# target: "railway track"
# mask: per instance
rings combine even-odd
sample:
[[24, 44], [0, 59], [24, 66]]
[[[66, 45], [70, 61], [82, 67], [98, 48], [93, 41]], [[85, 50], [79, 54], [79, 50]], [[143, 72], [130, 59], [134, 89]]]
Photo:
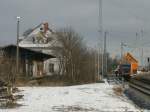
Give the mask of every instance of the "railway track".
[[150, 96], [150, 84], [149, 84], [145, 81], [144, 80], [140, 81], [138, 80], [132, 79], [129, 84], [130, 87], [136, 89], [141, 92], [145, 94]]
[[131, 79], [129, 82], [129, 88], [127, 93], [128, 95], [131, 99], [131, 101], [132, 99], [134, 103], [135, 102], [139, 107], [143, 108], [150, 109], [150, 82], [149, 78], [146, 77], [149, 77], [150, 77], [150, 75], [148, 76], [148, 75], [145, 77], [144, 73], [143, 76], [138, 76], [138, 75], [132, 78]]
[[124, 92], [128, 98], [132, 100], [136, 105], [142, 109], [146, 109], [150, 110], [150, 73], [149, 75], [145, 75], [143, 74], [141, 75], [139, 77], [139, 75], [132, 77], [130, 81], [129, 82], [124, 80], [122, 77], [115, 77], [114, 75], [107, 77], [107, 81], [109, 84], [120, 85], [120, 84], [123, 85], [124, 89]]

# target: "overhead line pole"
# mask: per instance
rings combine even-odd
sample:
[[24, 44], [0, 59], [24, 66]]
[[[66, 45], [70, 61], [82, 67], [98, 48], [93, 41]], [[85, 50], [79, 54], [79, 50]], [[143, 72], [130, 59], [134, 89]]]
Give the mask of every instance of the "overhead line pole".
[[103, 62], [104, 70], [104, 75], [107, 76], [107, 49], [106, 45], [107, 47], [106, 42], [107, 36], [107, 32], [105, 32], [104, 37], [104, 55], [103, 53], [104, 57], [103, 55], [104, 59], [103, 57], [104, 62], [103, 60], [104, 64]]
[[[99, 0], [99, 39], [100, 37], [99, 41], [101, 41], [103, 38], [103, 30], [102, 17], [102, 0]], [[103, 54], [103, 46], [102, 44], [101, 53], [102, 54], [101, 61], [101, 67], [102, 71], [101, 69], [102, 73], [101, 76], [102, 74], [101, 79], [103, 79], [104, 72], [104, 69], [103, 60], [104, 62], [103, 57], [104, 59]], [[100, 47], [99, 45], [98, 47]], [[102, 43], [103, 45], [103, 42]], [[99, 54], [98, 53], [98, 55], [99, 55]], [[99, 59], [99, 61], [100, 61], [100, 60]], [[99, 64], [100, 64], [100, 63], [99, 62]], [[99, 68], [98, 67], [98, 69], [99, 69]], [[99, 76], [99, 73], [98, 74]]]
[[[144, 57], [143, 46], [141, 46], [141, 63], [142, 67], [144, 67], [143, 60]], [[143, 41], [143, 30], [141, 30], [141, 41]]]
[[100, 68], [99, 70], [100, 66], [100, 55], [99, 44], [98, 46], [98, 58], [97, 56], [98, 62], [98, 69], [97, 70], [98, 74], [97, 72], [98, 76], [98, 80], [99, 80]]
[[18, 74], [19, 70], [19, 29], [20, 17], [17, 17], [17, 38], [16, 42], [17, 40], [17, 44], [16, 57], [16, 74]]
[[123, 42], [121, 42], [121, 65], [123, 62]]

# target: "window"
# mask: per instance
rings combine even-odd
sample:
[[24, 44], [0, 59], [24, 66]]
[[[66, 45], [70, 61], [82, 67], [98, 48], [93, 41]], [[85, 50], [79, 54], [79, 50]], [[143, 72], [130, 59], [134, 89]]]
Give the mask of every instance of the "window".
[[49, 66], [49, 72], [53, 73], [54, 71], [54, 64], [50, 63]]

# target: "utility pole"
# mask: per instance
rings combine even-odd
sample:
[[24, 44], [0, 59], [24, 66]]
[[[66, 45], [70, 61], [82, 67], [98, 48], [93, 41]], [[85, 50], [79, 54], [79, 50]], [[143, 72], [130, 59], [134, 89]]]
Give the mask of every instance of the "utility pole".
[[98, 66], [97, 68], [97, 61], [98, 63], [97, 59], [97, 55], [96, 50], [97, 51], [96, 49], [97, 49], [95, 45], [95, 49], [96, 51], [95, 51], [94, 55], [95, 61], [94, 59], [95, 63], [94, 61], [95, 65], [94, 63], [95, 71], [95, 81], [96, 83], [97, 79], [98, 74], [97, 76], [97, 70]]
[[[143, 60], [144, 56], [143, 47], [141, 45], [141, 63], [142, 67], [144, 67]], [[141, 41], [143, 41], [143, 30], [141, 30]]]
[[104, 72], [104, 76], [107, 76], [107, 52], [106, 48], [107, 50], [106, 45], [107, 33], [106, 31], [104, 34], [104, 49], [103, 60]]
[[17, 20], [17, 38], [16, 42], [17, 40], [17, 44], [16, 57], [16, 73], [18, 76], [19, 70], [19, 29], [20, 17], [18, 15]]
[[97, 70], [98, 78], [99, 80], [100, 70], [100, 53], [99, 44], [98, 47], [98, 56], [97, 54], [98, 58], [97, 56], [98, 62], [98, 69]]
[[[97, 40], [102, 41], [103, 38], [103, 24], [102, 24], [102, 0], [99, 0], [99, 18], [98, 19], [99, 19], [99, 37], [100, 39]], [[101, 76], [101, 80], [103, 80], [103, 75], [104, 75], [104, 65], [103, 65], [103, 58], [105, 58], [103, 57], [103, 47], [101, 48], [101, 54], [102, 54], [102, 57], [101, 57], [101, 72], [103, 73], [101, 74], [102, 76]], [[100, 48], [98, 48], [98, 53], [100, 51], [99, 49], [100, 49]], [[99, 67], [100, 67], [100, 63], [99, 63]], [[99, 75], [100, 71], [99, 72], [98, 75]], [[100, 61], [100, 59], [98, 61]], [[103, 44], [103, 41], [102, 44]], [[100, 46], [97, 46], [100, 47]], [[103, 45], [102, 45], [103, 46]]]
[[121, 42], [121, 65], [123, 62], [123, 42]]

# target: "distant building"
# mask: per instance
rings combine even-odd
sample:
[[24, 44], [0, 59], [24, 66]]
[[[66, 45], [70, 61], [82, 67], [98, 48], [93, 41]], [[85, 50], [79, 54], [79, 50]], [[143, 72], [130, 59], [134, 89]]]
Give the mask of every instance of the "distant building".
[[[49, 27], [48, 23], [42, 23], [40, 24], [36, 27], [32, 29], [29, 29], [26, 33], [28, 34], [24, 34], [24, 36], [20, 38], [20, 41], [19, 46], [24, 48], [28, 48], [33, 50], [38, 51], [52, 55], [56, 55], [53, 53], [53, 50], [51, 48], [55, 46], [60, 46], [60, 45], [56, 37], [56, 33], [51, 29]], [[48, 75], [58, 74], [59, 70], [59, 63], [60, 63], [57, 57], [57, 55], [56, 58], [52, 58], [44, 61], [44, 72], [47, 76]]]

